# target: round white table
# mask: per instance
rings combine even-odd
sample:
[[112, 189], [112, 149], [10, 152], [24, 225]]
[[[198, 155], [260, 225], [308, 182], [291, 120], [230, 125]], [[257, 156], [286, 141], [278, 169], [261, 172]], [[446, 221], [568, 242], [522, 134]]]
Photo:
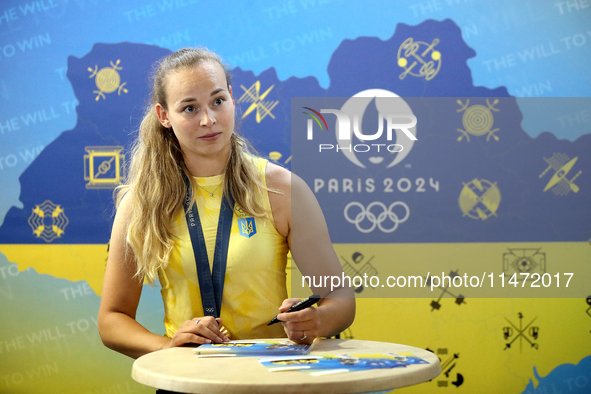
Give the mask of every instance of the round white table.
[[139, 358], [133, 363], [132, 378], [142, 384], [156, 388], [185, 393], [270, 393], [274, 394], [283, 393], [359, 393], [389, 390], [421, 383], [434, 378], [440, 374], [440, 362], [436, 355], [423, 349], [392, 343], [357, 340], [326, 339], [317, 342], [310, 355], [409, 353], [428, 362], [428, 364], [417, 364], [399, 368], [367, 370], [317, 376], [298, 371], [280, 372], [270, 372], [258, 361], [259, 357], [236, 357], [202, 358], [195, 356], [194, 347], [178, 347], [150, 353]]

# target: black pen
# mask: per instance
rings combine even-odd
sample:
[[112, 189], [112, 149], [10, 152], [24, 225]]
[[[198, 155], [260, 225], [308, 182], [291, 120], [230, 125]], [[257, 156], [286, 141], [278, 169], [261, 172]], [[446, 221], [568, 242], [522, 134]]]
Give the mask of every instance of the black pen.
[[[314, 294], [306, 299], [301, 301], [296, 304], [292, 306], [284, 312], [281, 313], [287, 313], [299, 311], [309, 307], [317, 303], [321, 298], [319, 294]], [[268, 324], [268, 326], [276, 323], [280, 322], [276, 315]]]

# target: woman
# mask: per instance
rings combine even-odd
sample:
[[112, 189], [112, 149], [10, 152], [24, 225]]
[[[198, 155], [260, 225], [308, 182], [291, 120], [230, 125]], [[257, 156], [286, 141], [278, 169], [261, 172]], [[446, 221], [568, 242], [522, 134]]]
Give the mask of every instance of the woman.
[[[106, 346], [134, 358], [155, 350], [188, 344], [219, 343], [229, 340], [221, 330], [223, 324], [232, 339], [286, 336], [297, 343], [310, 343], [317, 337], [335, 335], [349, 326], [354, 318], [355, 303], [351, 289], [311, 289], [323, 297], [318, 306], [297, 312], [278, 314], [281, 325], [265, 325], [279, 312], [283, 312], [300, 299], [287, 299], [285, 265], [288, 250], [304, 275], [342, 275], [342, 269], [330, 242], [325, 221], [314, 195], [303, 181], [283, 168], [249, 154], [246, 141], [235, 133], [235, 106], [229, 73], [217, 55], [202, 49], [183, 49], [165, 58], [160, 64], [154, 78], [152, 103], [141, 124], [129, 171], [128, 184], [118, 188], [117, 211], [114, 223], [99, 315], [99, 332]], [[160, 281], [165, 308], [165, 336], [153, 334], [134, 320], [144, 280], [152, 283], [157, 277]], [[291, 216], [291, 198], [298, 202], [298, 215]]]

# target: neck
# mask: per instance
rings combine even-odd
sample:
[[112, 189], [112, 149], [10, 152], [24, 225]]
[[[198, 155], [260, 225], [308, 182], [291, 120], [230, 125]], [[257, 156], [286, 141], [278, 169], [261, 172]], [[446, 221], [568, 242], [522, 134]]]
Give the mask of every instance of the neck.
[[195, 177], [209, 177], [224, 174], [229, 158], [230, 152], [229, 148], [227, 152], [220, 152], [217, 154], [210, 156], [194, 156], [184, 155], [185, 163], [191, 175]]

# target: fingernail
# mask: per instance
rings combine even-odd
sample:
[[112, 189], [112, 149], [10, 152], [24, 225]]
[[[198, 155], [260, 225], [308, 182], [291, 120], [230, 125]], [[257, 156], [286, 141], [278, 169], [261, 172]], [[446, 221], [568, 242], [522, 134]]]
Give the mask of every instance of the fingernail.
[[205, 342], [208, 344], [211, 344], [212, 341], [208, 339], [207, 338]]

